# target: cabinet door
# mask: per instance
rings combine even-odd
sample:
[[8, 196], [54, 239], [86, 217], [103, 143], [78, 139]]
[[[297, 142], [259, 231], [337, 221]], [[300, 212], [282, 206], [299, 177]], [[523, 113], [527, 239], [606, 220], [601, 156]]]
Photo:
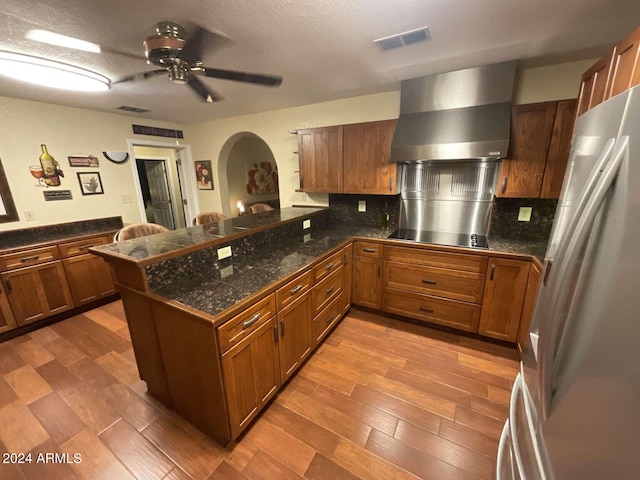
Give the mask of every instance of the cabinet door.
[[637, 30], [615, 47], [611, 70], [611, 78], [609, 82], [609, 87], [606, 97], [607, 99], [625, 91], [631, 87], [640, 83], [640, 66], [638, 63], [640, 51], [640, 29]]
[[611, 51], [584, 73], [582, 77], [577, 112], [578, 116], [584, 113], [588, 110], [603, 102], [608, 92], [608, 84], [614, 50]]
[[16, 327], [16, 323], [7, 298], [4, 292], [1, 283], [0, 286], [0, 333], [3, 333], [12, 329]]
[[396, 124], [396, 120], [383, 121], [349, 125], [344, 126], [344, 151], [343, 166], [344, 180], [343, 189], [344, 193], [381, 194], [396, 194], [397, 172], [396, 164], [389, 162], [391, 143]]
[[63, 267], [62, 262], [57, 261], [3, 273], [2, 278], [10, 304], [16, 320], [20, 326], [61, 312], [72, 308], [73, 303]]
[[500, 197], [521, 198], [535, 198], [539, 197], [546, 165], [548, 150], [554, 123], [557, 102], [544, 102], [532, 104], [517, 105], [512, 108], [511, 135], [508, 158], [502, 161], [500, 182], [496, 196]]
[[520, 350], [522, 352], [528, 338], [530, 323], [535, 305], [540, 278], [540, 271], [536, 265], [532, 264], [529, 272], [526, 291], [520, 323], [517, 335], [517, 343]]
[[489, 271], [486, 281], [478, 333], [487, 336], [512, 342], [516, 341], [517, 334], [523, 306], [530, 266], [531, 262], [505, 259], [489, 259]]
[[300, 184], [300, 190], [308, 192], [321, 192], [338, 193], [342, 192], [343, 148], [343, 126], [338, 126], [303, 130], [298, 130], [298, 145]]
[[382, 293], [382, 282], [381, 275], [382, 259], [360, 256], [355, 256], [355, 263], [353, 302], [354, 304], [377, 309], [381, 309]]
[[542, 188], [540, 194], [540, 198], [559, 198], [569, 156], [576, 114], [577, 103], [576, 99], [558, 101], [551, 140], [549, 147]]
[[101, 258], [92, 254], [85, 254], [69, 258], [63, 260], [65, 270], [74, 302], [76, 307], [116, 292], [109, 265]]
[[235, 439], [266, 403], [276, 392], [280, 385], [280, 378], [278, 352], [277, 345], [278, 333], [274, 316], [255, 331], [224, 354], [222, 358], [222, 365], [232, 437]]
[[311, 297], [308, 292], [301, 297], [278, 314], [280, 337], [279, 345], [281, 380], [283, 384], [294, 372], [300, 365], [310, 352], [312, 343], [311, 322]]

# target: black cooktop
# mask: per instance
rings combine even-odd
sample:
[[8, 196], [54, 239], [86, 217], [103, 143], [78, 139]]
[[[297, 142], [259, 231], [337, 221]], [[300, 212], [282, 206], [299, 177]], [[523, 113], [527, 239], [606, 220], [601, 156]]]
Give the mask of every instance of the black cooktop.
[[467, 247], [472, 248], [482, 248], [487, 249], [488, 245], [487, 240], [485, 235], [453, 233], [406, 229], [398, 229], [389, 235], [388, 238], [401, 239], [424, 243], [428, 243], [441, 245]]

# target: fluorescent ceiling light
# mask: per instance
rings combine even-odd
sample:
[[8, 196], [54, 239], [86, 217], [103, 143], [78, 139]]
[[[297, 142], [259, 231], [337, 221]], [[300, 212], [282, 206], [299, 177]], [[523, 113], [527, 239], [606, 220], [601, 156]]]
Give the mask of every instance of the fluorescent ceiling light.
[[71, 37], [43, 30], [36, 29], [34, 30], [29, 30], [24, 37], [31, 40], [52, 45], [60, 46], [95, 53], [101, 53], [101, 48], [99, 45], [89, 42]]
[[110, 80], [102, 75], [77, 67], [37, 57], [0, 51], [0, 75], [37, 85], [67, 90], [92, 92], [97, 91], [107, 91], [110, 87]]

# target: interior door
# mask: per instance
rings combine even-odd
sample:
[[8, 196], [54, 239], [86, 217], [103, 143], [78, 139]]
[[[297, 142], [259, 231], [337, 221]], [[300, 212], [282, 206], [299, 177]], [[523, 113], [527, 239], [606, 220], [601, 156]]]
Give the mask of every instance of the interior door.
[[160, 160], [145, 160], [144, 162], [146, 175], [148, 180], [153, 212], [154, 212], [155, 223], [162, 225], [170, 229], [175, 229], [174, 217], [166, 169], [164, 161]]

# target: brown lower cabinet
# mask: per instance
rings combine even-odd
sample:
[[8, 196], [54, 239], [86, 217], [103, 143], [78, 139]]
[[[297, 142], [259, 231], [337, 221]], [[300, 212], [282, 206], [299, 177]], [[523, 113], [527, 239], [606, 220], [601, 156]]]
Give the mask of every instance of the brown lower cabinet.
[[257, 414], [266, 403], [273, 397], [280, 387], [280, 362], [278, 350], [279, 336], [275, 315], [266, 321], [248, 336], [222, 355], [222, 366], [231, 433], [234, 439]]
[[491, 258], [489, 264], [485, 285], [483, 303], [478, 332], [481, 335], [511, 342], [516, 341], [524, 301], [531, 262], [499, 258]]
[[16, 327], [16, 323], [7, 298], [5, 294], [1, 283], [0, 285], [0, 333], [2, 333], [11, 330]]
[[98, 299], [115, 293], [116, 291], [110, 267], [103, 259], [92, 254], [85, 254], [69, 258], [63, 260], [64, 267], [75, 305], [80, 306]]
[[308, 291], [277, 315], [279, 332], [280, 374], [282, 382], [286, 381], [300, 365], [309, 354], [311, 350], [312, 341], [311, 326], [311, 298]]
[[14, 270], [6, 272], [1, 275], [8, 299], [18, 325], [24, 325], [64, 311], [73, 308], [73, 301], [62, 262], [57, 260], [39, 265]]
[[534, 311], [540, 279], [541, 269], [534, 263], [532, 263], [529, 272], [525, 297], [519, 326], [517, 336], [517, 344], [520, 351], [522, 352], [529, 335], [529, 330], [530, 324]]

